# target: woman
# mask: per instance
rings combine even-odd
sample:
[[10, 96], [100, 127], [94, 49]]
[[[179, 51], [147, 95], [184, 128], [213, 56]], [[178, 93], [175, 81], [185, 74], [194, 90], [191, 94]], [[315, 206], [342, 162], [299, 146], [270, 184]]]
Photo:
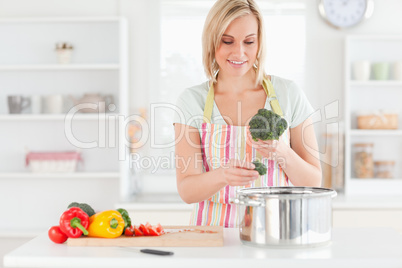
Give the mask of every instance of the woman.
[[[277, 186], [321, 186], [321, 170], [316, 139], [310, 116], [314, 111], [305, 96], [291, 81], [274, 76], [266, 76], [264, 72], [265, 44], [264, 27], [261, 13], [253, 0], [218, 0], [208, 14], [203, 31], [203, 62], [206, 73], [210, 81], [186, 90], [182, 93], [177, 102], [179, 112], [174, 121], [176, 137], [177, 188], [181, 198], [188, 203], [195, 203], [190, 225], [221, 225], [227, 227], [238, 227], [237, 206], [228, 201], [237, 194], [235, 190], [246, 187]], [[248, 121], [262, 108], [272, 110], [286, 119], [289, 127], [277, 141], [252, 141], [248, 127]], [[256, 159], [262, 161], [268, 168], [267, 174], [260, 177], [251, 162]], [[305, 144], [314, 150], [308, 151]]]

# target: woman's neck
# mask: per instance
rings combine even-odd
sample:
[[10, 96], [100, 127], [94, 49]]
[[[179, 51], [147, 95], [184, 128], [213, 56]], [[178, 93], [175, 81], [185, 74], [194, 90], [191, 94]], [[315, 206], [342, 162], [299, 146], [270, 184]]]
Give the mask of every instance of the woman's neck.
[[219, 73], [217, 78], [217, 82], [215, 86], [215, 93], [220, 94], [230, 93], [233, 94], [241, 94], [247, 91], [248, 90], [256, 89], [255, 81], [256, 79], [256, 74], [254, 70], [250, 68], [250, 71], [245, 74], [245, 75], [237, 77], [230, 76], [226, 75], [223, 73]]

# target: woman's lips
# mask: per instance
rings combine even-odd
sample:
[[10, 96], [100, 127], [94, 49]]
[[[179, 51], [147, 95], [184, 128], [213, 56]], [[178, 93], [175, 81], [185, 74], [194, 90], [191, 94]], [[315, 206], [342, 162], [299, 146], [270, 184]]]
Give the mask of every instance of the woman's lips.
[[227, 60], [231, 66], [236, 67], [234, 68], [239, 68], [243, 66], [243, 65], [247, 63], [247, 61], [239, 61]]

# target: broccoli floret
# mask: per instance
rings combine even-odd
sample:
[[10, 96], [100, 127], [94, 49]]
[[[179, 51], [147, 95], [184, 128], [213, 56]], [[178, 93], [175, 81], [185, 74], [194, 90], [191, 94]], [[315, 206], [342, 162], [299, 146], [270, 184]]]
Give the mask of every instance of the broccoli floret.
[[95, 212], [91, 206], [85, 203], [84, 203], [73, 202], [69, 204], [68, 208], [75, 207], [81, 208], [86, 214], [90, 217], [95, 214]]
[[255, 169], [254, 170], [258, 171], [259, 175], [265, 175], [267, 172], [267, 167], [257, 159], [258, 160], [251, 162], [255, 165]]
[[277, 114], [269, 110], [265, 109], [259, 109], [257, 114], [253, 116], [249, 123], [251, 136], [252, 136], [253, 140], [257, 141], [258, 139], [265, 140], [278, 140], [279, 138], [287, 128], [287, 121]]

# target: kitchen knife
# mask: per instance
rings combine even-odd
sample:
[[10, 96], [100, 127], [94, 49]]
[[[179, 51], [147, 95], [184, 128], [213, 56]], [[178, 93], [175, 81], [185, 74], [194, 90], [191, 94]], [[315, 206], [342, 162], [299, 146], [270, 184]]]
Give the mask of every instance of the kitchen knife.
[[142, 253], [158, 255], [163, 256], [173, 255], [174, 253], [175, 252], [167, 251], [158, 250], [148, 249], [143, 249], [139, 250], [139, 249], [123, 247], [119, 247], [120, 249], [124, 249], [130, 251], [140, 252]]
[[172, 255], [175, 253], [168, 251], [155, 250], [149, 249], [141, 249], [140, 252], [145, 253], [159, 255], [165, 256], [168, 255]]

